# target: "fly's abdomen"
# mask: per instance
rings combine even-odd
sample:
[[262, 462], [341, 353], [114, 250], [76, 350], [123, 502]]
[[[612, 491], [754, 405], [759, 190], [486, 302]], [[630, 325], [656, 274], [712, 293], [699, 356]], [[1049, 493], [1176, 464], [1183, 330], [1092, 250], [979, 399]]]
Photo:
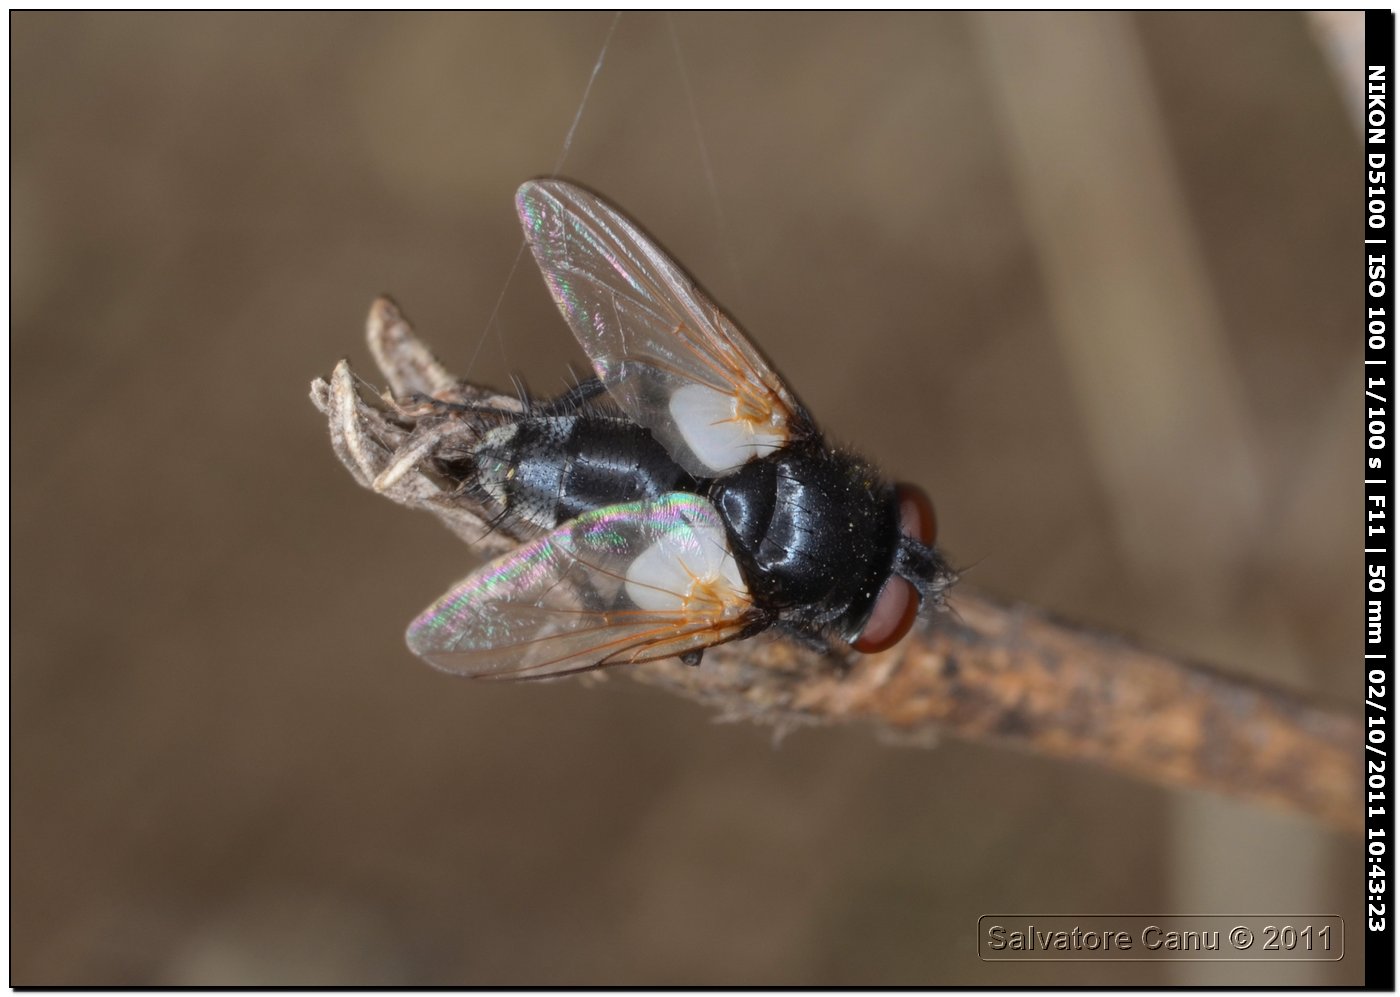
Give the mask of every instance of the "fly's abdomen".
[[696, 483], [667, 454], [646, 430], [618, 416], [584, 411], [567, 415], [528, 415], [486, 432], [472, 452], [476, 482], [502, 509], [505, 515], [547, 531], [588, 511], [610, 505], [655, 498], [672, 491], [696, 491]]

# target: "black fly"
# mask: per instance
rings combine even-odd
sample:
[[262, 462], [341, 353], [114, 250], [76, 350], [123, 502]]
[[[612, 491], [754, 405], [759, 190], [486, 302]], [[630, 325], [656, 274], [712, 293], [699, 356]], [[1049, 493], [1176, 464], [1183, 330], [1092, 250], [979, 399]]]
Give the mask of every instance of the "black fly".
[[595, 376], [556, 400], [501, 417], [463, 452], [439, 458], [497, 514], [538, 537], [473, 573], [414, 621], [407, 634], [410, 649], [442, 669], [475, 676], [534, 678], [675, 656], [696, 664], [704, 648], [755, 634], [775, 624], [810, 637], [837, 637], [863, 652], [882, 651], [906, 635], [923, 603], [938, 605], [956, 576], [936, 550], [933, 508], [920, 488], [886, 483], [869, 463], [828, 446], [803, 406], [732, 321], [638, 228], [597, 196], [565, 182], [550, 180], [523, 184], [516, 201], [527, 241], [562, 313], [594, 365]]

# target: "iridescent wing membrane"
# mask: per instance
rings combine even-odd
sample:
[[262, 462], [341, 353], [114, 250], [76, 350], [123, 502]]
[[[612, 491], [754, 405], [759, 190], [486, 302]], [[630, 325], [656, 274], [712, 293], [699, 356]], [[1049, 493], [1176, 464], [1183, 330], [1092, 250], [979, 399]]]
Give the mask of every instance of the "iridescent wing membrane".
[[412, 623], [406, 636], [411, 650], [443, 670], [471, 676], [520, 679], [553, 677], [611, 664], [639, 662], [680, 655], [746, 635], [763, 618], [751, 600], [728, 545], [724, 528], [710, 502], [688, 493], [671, 493], [656, 501], [622, 504], [587, 512], [545, 536], [490, 563], [463, 581]]
[[[408, 628], [409, 648], [443, 670], [481, 677], [544, 678], [606, 665], [678, 656], [753, 633], [769, 619], [751, 600], [716, 509], [702, 496], [676, 491], [656, 501], [621, 504], [590, 511], [467, 577]], [[699, 479], [713, 479], [816, 431], [801, 404], [740, 331], [671, 259], [622, 215], [583, 189], [558, 181], [536, 181], [521, 186], [516, 199], [526, 239], [557, 303], [614, 402], [637, 424], [649, 430], [677, 464]]]
[[636, 423], [647, 428], [679, 465], [698, 478], [713, 478], [815, 431], [798, 400], [729, 318], [693, 282], [672, 259], [623, 216], [591, 193], [563, 182], [548, 180], [524, 183], [515, 198], [526, 239], [560, 309], [613, 399]]

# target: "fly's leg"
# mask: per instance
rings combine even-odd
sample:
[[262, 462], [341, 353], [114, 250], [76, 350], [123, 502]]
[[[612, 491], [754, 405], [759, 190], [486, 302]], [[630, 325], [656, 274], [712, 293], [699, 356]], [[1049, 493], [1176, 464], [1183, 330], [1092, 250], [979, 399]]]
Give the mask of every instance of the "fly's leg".
[[606, 394], [606, 388], [597, 377], [586, 379], [564, 393], [544, 404], [538, 411], [545, 416], [559, 416], [572, 414], [594, 399]]
[[786, 637], [811, 650], [833, 657], [840, 657], [840, 651], [844, 645], [832, 641], [806, 627], [789, 620], [778, 619], [773, 625], [775, 629], [779, 631]]

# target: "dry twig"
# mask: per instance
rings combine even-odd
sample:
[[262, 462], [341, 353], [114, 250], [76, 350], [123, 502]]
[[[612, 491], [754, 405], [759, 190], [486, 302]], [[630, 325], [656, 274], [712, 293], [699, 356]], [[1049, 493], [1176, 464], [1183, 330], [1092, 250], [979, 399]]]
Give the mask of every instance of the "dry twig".
[[[889, 652], [873, 656], [827, 654], [781, 639], [764, 637], [710, 649], [698, 669], [670, 660], [615, 670], [713, 706], [725, 716], [789, 726], [864, 720], [883, 732], [924, 740], [931, 731], [1018, 747], [1047, 756], [1090, 762], [1160, 784], [1213, 790], [1236, 798], [1283, 806], [1355, 832], [1361, 825], [1360, 713], [1340, 713], [1290, 693], [1133, 647], [1116, 638], [1055, 622], [1031, 607], [1007, 606], [959, 588], [950, 602], [954, 611], [926, 621]], [[481, 513], [424, 459], [455, 433], [472, 432], [470, 416], [439, 403], [519, 410], [519, 401], [456, 380], [439, 365], [389, 299], [379, 299], [371, 309], [368, 334], [372, 351], [398, 404], [367, 392], [343, 360], [328, 381], [314, 381], [311, 399], [329, 419], [333, 448], [358, 482], [402, 504], [431, 511], [485, 555], [495, 555], [517, 542], [506, 533], [486, 533]]]

